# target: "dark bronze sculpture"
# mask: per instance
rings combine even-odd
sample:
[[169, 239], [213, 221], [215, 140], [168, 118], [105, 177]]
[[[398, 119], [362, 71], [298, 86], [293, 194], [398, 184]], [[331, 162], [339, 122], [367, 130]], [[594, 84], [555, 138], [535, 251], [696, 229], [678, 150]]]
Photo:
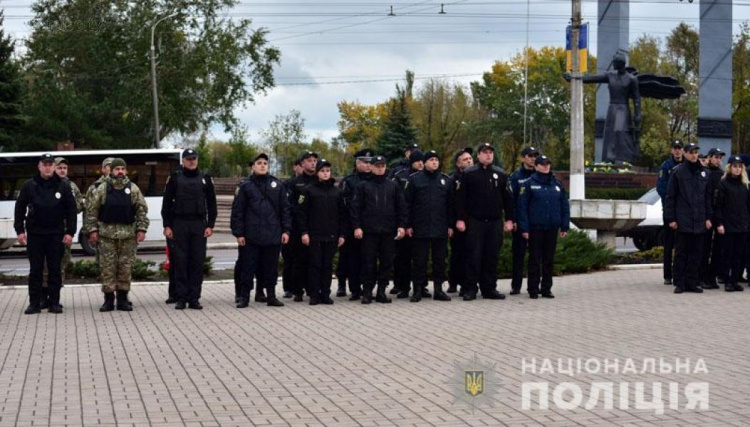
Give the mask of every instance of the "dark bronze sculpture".
[[[633, 163], [640, 153], [639, 136], [642, 118], [641, 113], [641, 97], [660, 99], [672, 99], [679, 98], [685, 91], [676, 79], [668, 76], [661, 76], [650, 74], [639, 75], [637, 69], [630, 67], [626, 67], [626, 59], [624, 54], [620, 52], [615, 55], [612, 61], [612, 66], [615, 71], [597, 75], [586, 75], [582, 77], [583, 83], [595, 83], [608, 85], [610, 100], [605, 121], [603, 140], [602, 161], [614, 163], [628, 162]], [[629, 104], [629, 99], [633, 99], [634, 111], [632, 117]], [[565, 79], [569, 80], [570, 76], [566, 74]]]

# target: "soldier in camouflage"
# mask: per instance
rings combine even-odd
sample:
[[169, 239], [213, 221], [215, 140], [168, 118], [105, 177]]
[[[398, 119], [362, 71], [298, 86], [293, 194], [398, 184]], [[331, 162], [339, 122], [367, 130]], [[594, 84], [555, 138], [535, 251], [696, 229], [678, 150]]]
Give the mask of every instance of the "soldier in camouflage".
[[[68, 178], [68, 160], [62, 157], [57, 157], [55, 160], [55, 170], [57, 175], [64, 181], [70, 185], [76, 204], [76, 213], [81, 213], [84, 209], [84, 198], [80, 190], [76, 184]], [[67, 265], [70, 263], [71, 257], [71, 246], [66, 246], [61, 265], [62, 271], [62, 277], [65, 278]]]
[[[115, 158], [109, 157], [102, 162], [101, 171], [102, 176], [89, 186], [86, 193], [84, 200], [84, 208], [87, 212], [88, 208], [88, 201], [91, 200], [94, 190], [98, 187], [105, 182], [111, 171], [111, 164], [114, 159]], [[84, 228], [84, 232], [88, 235], [88, 230]], [[84, 226], [85, 228], [85, 221]]]
[[105, 297], [105, 302], [100, 308], [100, 313], [115, 310], [115, 291], [117, 296], [116, 309], [123, 311], [132, 311], [132, 306], [127, 297], [130, 289], [132, 268], [135, 261], [137, 244], [144, 240], [149, 224], [147, 216], [148, 207], [140, 189], [128, 179], [125, 160], [116, 157], [111, 164], [111, 174], [102, 185], [96, 187], [87, 202], [86, 228], [89, 232], [89, 244], [98, 245], [102, 287]]

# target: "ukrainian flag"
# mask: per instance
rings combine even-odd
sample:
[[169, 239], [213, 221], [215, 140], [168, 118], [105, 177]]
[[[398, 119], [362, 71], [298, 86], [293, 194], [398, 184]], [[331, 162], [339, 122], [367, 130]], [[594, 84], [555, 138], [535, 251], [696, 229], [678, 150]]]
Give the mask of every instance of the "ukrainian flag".
[[[578, 45], [579, 51], [579, 55], [580, 73], [588, 73], [588, 23], [581, 25]], [[568, 73], [572, 73], [572, 61], [571, 38], [571, 26], [568, 26], [566, 32], [566, 69]]]

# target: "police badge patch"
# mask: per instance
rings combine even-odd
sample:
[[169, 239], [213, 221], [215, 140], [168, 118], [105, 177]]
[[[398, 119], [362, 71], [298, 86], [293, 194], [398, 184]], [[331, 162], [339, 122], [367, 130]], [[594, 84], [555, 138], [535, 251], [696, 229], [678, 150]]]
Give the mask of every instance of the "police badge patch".
[[485, 376], [483, 370], [468, 370], [464, 372], [466, 373], [465, 382], [465, 386], [464, 391], [473, 398], [483, 393], [485, 388]]
[[55, 194], [55, 198], [57, 199], [61, 199], [61, 194], [60, 192], [56, 192]]
[[445, 179], [441, 179], [440, 181], [443, 186], [446, 184]]
[[300, 195], [298, 199], [298, 204], [303, 204], [305, 199], [305, 196], [304, 195]]
[[275, 181], [271, 183], [271, 187], [274, 188], [278, 187], [277, 186], [277, 184]]
[[130, 188], [125, 188], [125, 190], [124, 190], [126, 194], [131, 194], [131, 192]]

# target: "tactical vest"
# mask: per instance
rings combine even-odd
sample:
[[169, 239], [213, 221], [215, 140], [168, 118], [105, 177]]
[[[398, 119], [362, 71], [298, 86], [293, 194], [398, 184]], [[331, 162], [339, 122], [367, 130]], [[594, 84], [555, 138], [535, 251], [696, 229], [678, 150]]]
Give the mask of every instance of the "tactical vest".
[[202, 219], [206, 217], [207, 213], [205, 190], [206, 183], [204, 174], [201, 172], [194, 177], [189, 177], [182, 173], [177, 174], [176, 190], [173, 208], [173, 212], [176, 217], [193, 217]]
[[135, 207], [132, 202], [131, 193], [131, 184], [129, 181], [123, 189], [117, 190], [111, 184], [107, 184], [107, 193], [105, 203], [100, 208], [98, 218], [102, 223], [129, 224], [133, 224], [135, 220]]
[[39, 228], [53, 228], [62, 226], [64, 218], [62, 214], [62, 190], [62, 182], [58, 182], [53, 191], [49, 191], [34, 180], [29, 209], [29, 221]]

